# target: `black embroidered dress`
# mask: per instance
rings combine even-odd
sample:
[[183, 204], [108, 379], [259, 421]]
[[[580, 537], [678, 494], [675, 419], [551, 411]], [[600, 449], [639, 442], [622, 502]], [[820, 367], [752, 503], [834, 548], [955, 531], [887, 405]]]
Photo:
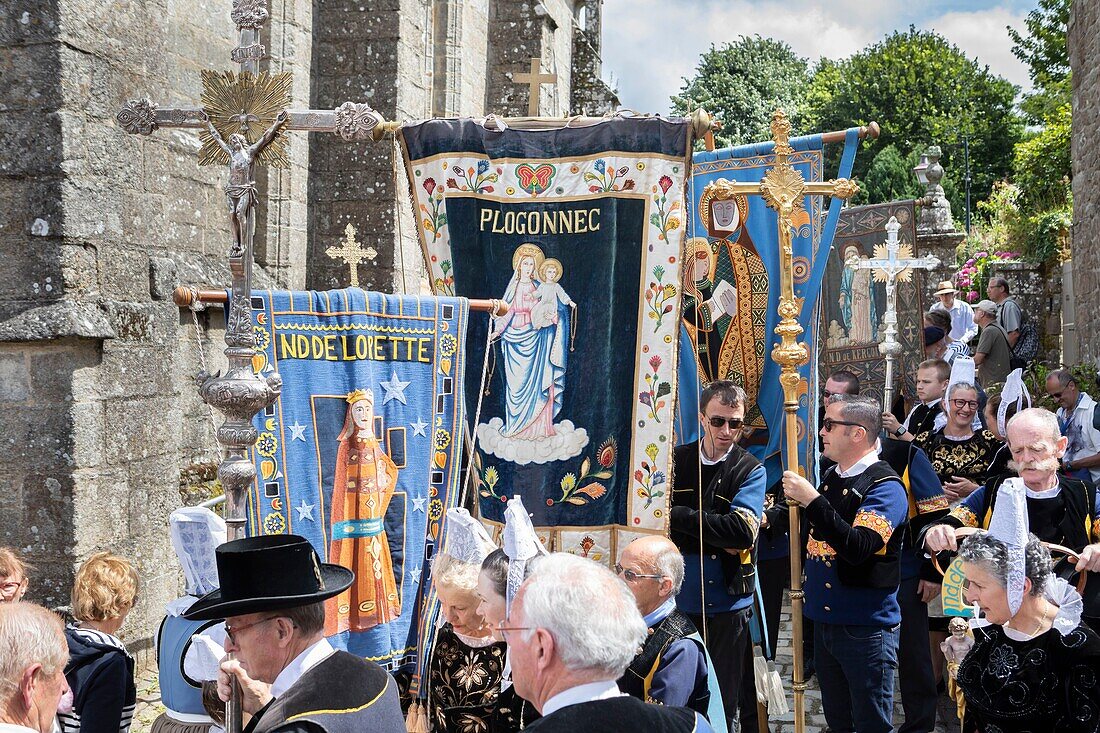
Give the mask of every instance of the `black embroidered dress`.
[[492, 642], [477, 646], [479, 641], [456, 634], [448, 622], [439, 630], [429, 669], [429, 704], [433, 732], [438, 733], [488, 733], [500, 693], [506, 646], [503, 642]]

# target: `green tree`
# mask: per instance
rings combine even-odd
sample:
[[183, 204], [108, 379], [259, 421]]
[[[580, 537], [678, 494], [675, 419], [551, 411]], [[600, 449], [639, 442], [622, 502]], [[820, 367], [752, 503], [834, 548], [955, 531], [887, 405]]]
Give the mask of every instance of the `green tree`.
[[1016, 57], [1028, 65], [1030, 78], [1035, 90], [1025, 96], [1020, 107], [1034, 124], [1056, 113], [1061, 106], [1071, 101], [1071, 74], [1068, 54], [1067, 35], [1071, 0], [1039, 0], [1039, 6], [1028, 14], [1023, 33], [1009, 26], [1008, 31], [1013, 43], [1013, 52]]
[[911, 171], [919, 159], [914, 153], [907, 158], [902, 155], [894, 145], [887, 145], [878, 152], [869, 166], [864, 179], [860, 182], [861, 190], [855, 203], [878, 203], [920, 197], [924, 191]]
[[797, 129], [802, 121], [804, 105], [804, 95], [810, 80], [807, 60], [796, 55], [787, 43], [758, 36], [743, 36], [720, 47], [713, 46], [701, 56], [694, 77], [684, 80], [680, 93], [671, 99], [674, 113], [685, 114], [699, 107], [704, 108], [722, 122], [723, 128], [715, 137], [719, 147], [771, 139], [769, 126], [772, 114], [778, 106], [784, 109]]
[[962, 218], [964, 203], [963, 137], [969, 137], [973, 201], [987, 199], [995, 181], [1002, 179], [1011, 171], [1014, 145], [1020, 138], [1024, 126], [1013, 108], [1017, 87], [994, 74], [938, 34], [911, 28], [906, 32], [897, 32], [840, 62], [822, 62], [815, 71], [812, 86], [808, 94], [807, 127], [817, 130], [842, 129], [875, 120], [882, 126], [880, 139], [864, 142], [864, 152], [856, 158], [854, 174], [864, 180], [879, 151], [891, 145], [900, 151], [920, 151], [932, 143], [943, 148], [944, 186], [957, 217]]

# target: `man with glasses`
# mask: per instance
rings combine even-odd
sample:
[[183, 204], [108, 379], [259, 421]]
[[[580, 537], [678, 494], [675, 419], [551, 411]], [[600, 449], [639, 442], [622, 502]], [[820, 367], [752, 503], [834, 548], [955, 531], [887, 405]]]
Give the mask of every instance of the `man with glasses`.
[[616, 683], [647, 636], [646, 626], [626, 585], [601, 564], [566, 553], [553, 553], [540, 559], [517, 593], [505, 622], [499, 628], [508, 643], [513, 682], [517, 695], [533, 703], [543, 716], [525, 728], [533, 733], [603, 733], [607, 731], [628, 731], [662, 733], [713, 733], [704, 716], [688, 708], [647, 704], [621, 691]]
[[351, 586], [354, 574], [342, 566], [320, 562], [316, 552], [305, 538], [293, 535], [265, 535], [227, 542], [215, 549], [220, 588], [200, 598], [183, 615], [190, 620], [225, 619], [225, 649], [231, 656], [222, 662], [217, 691], [222, 700], [229, 700], [232, 680], [240, 684], [242, 709], [253, 716], [245, 733], [313, 733], [354, 730], [400, 733], [406, 730], [394, 679], [379, 666], [346, 652], [335, 650], [324, 637], [325, 601]]
[[1062, 433], [1068, 441], [1062, 464], [1064, 471], [1074, 478], [1090, 480], [1095, 483], [1100, 482], [1100, 426], [1098, 426], [1097, 403], [1090, 395], [1080, 389], [1076, 379], [1068, 370], [1058, 369], [1048, 374], [1046, 381], [1046, 392], [1059, 406], [1056, 413]]
[[620, 690], [647, 702], [688, 707], [705, 716], [715, 725], [726, 723], [717, 685], [711, 685], [708, 672], [711, 666], [701, 637], [689, 618], [675, 606], [684, 576], [684, 559], [675, 544], [663, 536], [647, 536], [635, 540], [627, 545], [614, 569], [630, 590], [649, 630], [647, 640], [618, 682]]
[[729, 381], [715, 381], [703, 390], [700, 400], [701, 440], [677, 447], [674, 452], [675, 480], [673, 484], [669, 535], [685, 558], [684, 590], [677, 598], [677, 605], [705, 635], [723, 698], [728, 726], [733, 731], [739, 710], [742, 730], [755, 730], [758, 717], [755, 690], [752, 674], [751, 641], [749, 624], [756, 581], [756, 544], [763, 508], [766, 480], [764, 466], [737, 444], [746, 410], [747, 396], [742, 388]]
[[815, 623], [815, 660], [825, 718], [831, 730], [885, 733], [892, 730], [894, 674], [897, 665], [898, 629], [901, 617], [897, 596], [900, 579], [900, 553], [909, 504], [901, 480], [886, 462], [880, 460], [876, 448], [882, 425], [881, 408], [872, 398], [839, 396], [828, 404], [821, 431], [825, 456], [837, 464], [824, 473], [819, 489], [793, 470], [783, 473], [785, 495], [804, 507], [809, 530], [805, 576], [805, 614]]
[[1004, 384], [1011, 369], [1012, 353], [1011, 340], [996, 316], [997, 306], [989, 300], [983, 300], [974, 306], [975, 312], [975, 319], [981, 328], [978, 344], [975, 349], [974, 361], [977, 366], [978, 380], [983, 387], [988, 388], [994, 384]]

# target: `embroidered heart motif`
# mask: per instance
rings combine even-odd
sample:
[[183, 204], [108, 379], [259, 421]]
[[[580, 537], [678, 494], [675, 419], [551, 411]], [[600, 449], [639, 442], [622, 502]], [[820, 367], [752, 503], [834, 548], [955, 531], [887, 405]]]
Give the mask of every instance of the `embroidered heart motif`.
[[517, 166], [515, 171], [522, 189], [529, 192], [534, 196], [548, 188], [556, 172], [555, 166], [545, 163], [535, 166], [525, 163]]

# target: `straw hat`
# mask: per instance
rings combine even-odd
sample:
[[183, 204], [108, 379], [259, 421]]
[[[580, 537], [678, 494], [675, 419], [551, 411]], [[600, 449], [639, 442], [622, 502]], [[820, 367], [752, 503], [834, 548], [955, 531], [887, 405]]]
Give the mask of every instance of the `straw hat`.
[[938, 288], [935, 292], [935, 295], [942, 295], [946, 294], [957, 293], [958, 291], [953, 285], [951, 281], [948, 280], [939, 282]]

